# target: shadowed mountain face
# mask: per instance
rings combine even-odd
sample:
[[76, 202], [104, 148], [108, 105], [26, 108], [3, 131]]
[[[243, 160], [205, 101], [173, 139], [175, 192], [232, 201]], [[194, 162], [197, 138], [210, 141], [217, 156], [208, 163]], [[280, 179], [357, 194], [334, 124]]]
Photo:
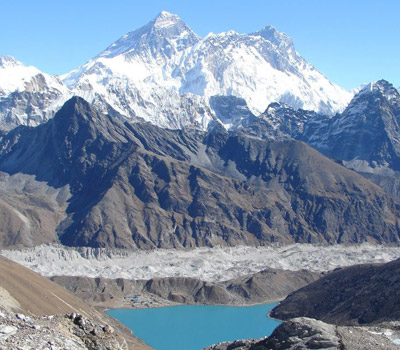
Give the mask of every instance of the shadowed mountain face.
[[304, 316], [318, 319], [327, 322], [340, 325], [350, 325], [376, 323], [400, 319], [399, 297], [400, 275], [400, 259], [383, 265], [362, 265], [349, 267], [335, 271], [315, 282], [293, 293], [273, 310], [273, 316], [282, 319]]
[[369, 84], [356, 95], [342, 114], [338, 114], [331, 119], [323, 118], [319, 120], [315, 118], [305, 125], [304, 132], [301, 138], [326, 155], [349, 162], [349, 166], [359, 171], [378, 174], [391, 173], [387, 170], [400, 171], [400, 143], [399, 139], [400, 131], [400, 94], [391, 84], [384, 80]]
[[255, 245], [276, 242], [395, 242], [399, 242], [398, 205], [377, 187], [364, 178], [326, 158], [303, 143], [295, 141], [275, 142], [218, 132], [172, 131], [145, 124], [129, 124], [99, 113], [81, 98], [72, 98], [51, 121], [36, 128], [19, 127], [1, 138], [0, 170], [12, 174], [21, 173], [34, 175], [36, 179], [56, 188], [69, 187], [70, 195], [65, 219], [57, 226], [58, 240], [67, 245], [128, 248], [185, 247], [246, 244]]
[[[262, 115], [258, 116], [241, 114], [238, 122], [234, 123], [230, 130], [265, 139], [286, 140], [295, 138], [304, 141], [325, 155], [341, 161], [348, 168], [355, 170], [373, 182], [398, 199], [400, 198], [399, 172], [400, 166], [400, 94], [388, 81], [381, 80], [369, 84], [358, 92], [343, 113], [330, 117], [310, 111], [297, 110], [281, 103], [272, 103]], [[233, 113], [241, 105], [223, 103], [230, 107], [229, 112]], [[224, 121], [218, 114], [219, 119]]]

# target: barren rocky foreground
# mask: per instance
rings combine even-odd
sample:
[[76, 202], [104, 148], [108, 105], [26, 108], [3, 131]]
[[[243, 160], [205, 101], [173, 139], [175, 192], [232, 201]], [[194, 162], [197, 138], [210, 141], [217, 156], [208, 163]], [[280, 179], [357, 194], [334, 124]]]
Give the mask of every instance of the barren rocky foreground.
[[254, 340], [239, 340], [234, 342], [217, 344], [203, 350], [300, 350], [315, 349], [338, 350], [398, 350], [400, 345], [396, 345], [393, 340], [400, 336], [398, 330], [399, 324], [384, 325], [387, 328], [379, 327], [351, 327], [337, 326], [313, 319], [307, 318], [295, 318], [282, 324], [276, 328], [269, 338]]
[[103, 313], [91, 307], [56, 284], [28, 269], [6, 259], [0, 257], [0, 349], [4, 350], [27, 349], [72, 350], [92, 349], [106, 350], [127, 350], [131, 349], [140, 350], [150, 349], [142, 342], [133, 336], [129, 330], [117, 321]]

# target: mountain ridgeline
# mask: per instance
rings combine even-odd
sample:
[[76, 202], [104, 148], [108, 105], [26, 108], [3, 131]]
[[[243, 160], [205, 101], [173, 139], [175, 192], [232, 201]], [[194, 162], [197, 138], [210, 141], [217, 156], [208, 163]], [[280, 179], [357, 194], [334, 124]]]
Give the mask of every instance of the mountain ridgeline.
[[[358, 172], [383, 188], [388, 193], [399, 199], [400, 193], [399, 169], [400, 165], [400, 93], [391, 84], [384, 80], [368, 84], [356, 94], [346, 109], [332, 117], [311, 111], [296, 109], [281, 103], [272, 103], [260, 116], [246, 115], [246, 108], [241, 107], [241, 99], [231, 100], [230, 105], [231, 114], [227, 111], [219, 118], [223, 118], [227, 115], [233, 115], [235, 121], [230, 129], [231, 133], [250, 135], [263, 139], [286, 140], [295, 139], [303, 141], [327, 156], [337, 160], [347, 167]], [[241, 113], [235, 112], [240, 108]]]
[[[301, 141], [290, 140], [282, 141], [264, 140], [215, 128], [208, 132], [193, 130], [167, 130], [145, 123], [127, 123], [124, 119], [102, 114], [81, 98], [75, 97], [66, 103], [53, 119], [35, 128], [20, 126], [2, 137], [0, 145], [0, 170], [12, 178], [19, 176], [34, 176], [36, 181], [51, 189], [63, 189], [70, 194], [64, 198], [64, 216], [43, 241], [59, 241], [64, 245], [150, 249], [158, 247], [167, 248], [226, 245], [261, 245], [273, 242], [353, 243], [358, 242], [395, 243], [399, 241], [399, 207], [396, 201], [362, 176], [325, 157]], [[7, 220], [1, 223], [2, 245], [34, 245], [34, 230], [40, 231], [44, 228], [30, 222], [32, 208], [26, 208], [17, 215], [24, 217], [25, 231], [11, 239], [3, 240], [8, 231]], [[26, 184], [21, 184], [16, 191], [26, 193]], [[24, 234], [29, 234], [33, 241], [27, 243], [23, 239]], [[25, 197], [19, 195], [19, 203], [26, 202]], [[17, 202], [15, 210], [21, 208]]]
[[0, 56], [0, 127], [9, 129], [21, 125], [36, 126], [52, 117], [59, 108], [72, 96], [80, 96], [104, 113], [119, 114], [132, 121], [144, 120], [165, 128], [178, 129], [189, 126], [205, 130], [210, 122], [217, 119], [211, 100], [214, 96], [232, 96], [244, 99], [254, 115], [261, 114], [271, 102], [285, 103], [293, 107], [313, 110], [330, 115], [343, 110], [351, 99], [352, 94], [332, 83], [297, 52], [290, 37], [271, 26], [250, 34], [241, 34], [231, 31], [217, 34], [211, 33], [202, 39], [195, 33], [176, 15], [164, 11], [146, 25], [124, 35], [86, 63], [62, 76], [50, 76], [33, 67], [27, 67], [13, 58]]

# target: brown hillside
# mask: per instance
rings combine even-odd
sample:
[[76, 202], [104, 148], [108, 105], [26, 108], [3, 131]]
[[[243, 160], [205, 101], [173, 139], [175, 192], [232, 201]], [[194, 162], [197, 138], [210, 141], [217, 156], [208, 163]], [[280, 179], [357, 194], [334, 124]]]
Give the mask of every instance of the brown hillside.
[[[55, 283], [28, 269], [5, 258], [0, 256], [0, 295], [3, 289], [7, 291], [20, 305], [20, 309], [14, 310], [25, 314], [36, 316], [59, 314], [72, 313], [81, 314], [87, 318], [102, 324], [107, 323], [117, 330], [117, 335], [124, 343], [123, 337], [130, 349], [140, 350], [141, 349], [151, 349], [133, 336], [128, 329], [107, 315], [90, 307], [76, 297], [71, 294], [65, 289], [59, 286]], [[2, 305], [4, 299], [0, 297], [0, 306], [7, 308], [7, 305]]]

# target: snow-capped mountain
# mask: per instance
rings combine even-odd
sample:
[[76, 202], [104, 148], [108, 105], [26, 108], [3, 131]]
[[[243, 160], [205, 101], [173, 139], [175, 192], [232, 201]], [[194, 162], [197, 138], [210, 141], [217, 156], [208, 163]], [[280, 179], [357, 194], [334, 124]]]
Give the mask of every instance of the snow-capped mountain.
[[11, 128], [21, 124], [26, 125], [35, 126], [53, 117], [56, 112], [70, 96], [68, 88], [56, 77], [44, 73], [32, 66], [26, 66], [10, 56], [0, 56], [0, 121], [3, 128]]
[[64, 76], [63, 79], [67, 86], [71, 88], [74, 94], [82, 97], [95, 105], [98, 109], [109, 112], [110, 107], [119, 113], [131, 119], [143, 119], [159, 126], [171, 128], [180, 128], [186, 125], [196, 125], [204, 129], [213, 116], [207, 100], [204, 96], [180, 92], [181, 80], [178, 76], [180, 67], [192, 48], [201, 40], [178, 16], [162, 11], [153, 21], [141, 28], [122, 37], [97, 56], [82, 66]]
[[323, 118], [310, 119], [305, 125], [302, 139], [328, 156], [343, 160], [347, 166], [363, 172], [388, 175], [395, 171], [400, 171], [400, 94], [391, 84], [384, 80], [367, 84], [354, 98], [342, 114], [338, 114], [331, 119]]
[[[101, 111], [114, 115], [122, 115], [131, 120], [145, 120], [162, 127], [175, 129], [189, 126], [205, 129], [211, 120], [218, 120], [223, 106], [217, 106], [225, 100], [215, 96], [229, 96], [242, 99], [248, 110], [248, 115], [259, 115], [273, 102], [283, 103], [293, 108], [313, 110], [330, 115], [345, 108], [353, 94], [333, 84], [297, 53], [291, 39], [270, 26], [252, 34], [239, 34], [233, 31], [217, 34], [210, 33], [203, 39], [195, 33], [176, 15], [164, 11], [148, 24], [122, 37], [84, 65], [61, 77], [47, 75], [32, 67], [27, 67], [10, 57], [1, 57], [0, 62], [0, 122], [10, 127], [22, 124], [35, 126], [52, 117], [64, 102], [73, 95], [81, 96]], [[227, 128], [235, 125], [219, 120]]]
[[211, 33], [204, 38], [200, 38], [176, 15], [162, 11], [155, 19], [145, 26], [122, 37], [97, 56], [79, 68], [63, 76], [63, 80], [75, 95], [79, 95], [95, 105], [103, 111], [115, 110], [129, 118], [142, 118], [163, 127], [178, 128], [188, 125], [196, 125], [203, 128], [216, 116], [210, 105], [210, 97], [220, 95], [244, 98], [252, 114], [261, 114], [271, 102], [283, 102], [295, 108], [311, 109], [328, 114], [344, 109], [352, 94], [333, 84], [297, 53], [290, 38], [272, 27], [267, 27], [258, 32], [250, 34], [239, 34], [233, 31], [217, 34]]

